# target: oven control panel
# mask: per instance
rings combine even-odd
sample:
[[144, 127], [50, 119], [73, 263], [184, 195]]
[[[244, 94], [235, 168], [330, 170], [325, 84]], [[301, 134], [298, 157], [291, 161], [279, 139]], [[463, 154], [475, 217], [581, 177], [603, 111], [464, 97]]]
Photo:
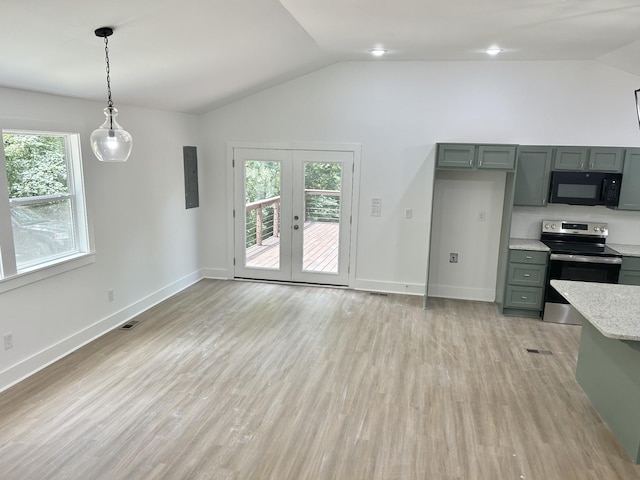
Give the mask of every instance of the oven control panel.
[[600, 222], [578, 222], [559, 220], [542, 220], [542, 233], [550, 233], [580, 235], [594, 235], [606, 237], [608, 234], [608, 224]]

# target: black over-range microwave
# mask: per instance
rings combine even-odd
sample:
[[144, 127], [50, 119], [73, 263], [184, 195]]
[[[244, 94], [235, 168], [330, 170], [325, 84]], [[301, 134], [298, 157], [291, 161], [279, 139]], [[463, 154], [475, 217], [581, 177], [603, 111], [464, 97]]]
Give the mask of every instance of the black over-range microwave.
[[574, 172], [554, 171], [551, 176], [550, 195], [549, 202], [573, 205], [602, 205], [610, 207], [614, 207], [618, 205], [620, 193], [620, 189], [622, 174], [618, 173], [592, 172]]

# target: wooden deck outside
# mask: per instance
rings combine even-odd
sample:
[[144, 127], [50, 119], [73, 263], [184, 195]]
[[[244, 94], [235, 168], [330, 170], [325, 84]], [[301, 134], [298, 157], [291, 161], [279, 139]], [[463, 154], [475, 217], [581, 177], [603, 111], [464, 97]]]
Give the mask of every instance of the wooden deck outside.
[[[337, 273], [338, 267], [339, 224], [324, 222], [306, 222], [304, 226], [303, 271]], [[280, 237], [270, 237], [264, 240], [261, 246], [255, 245], [248, 248], [246, 252], [246, 267], [274, 268], [279, 269]]]

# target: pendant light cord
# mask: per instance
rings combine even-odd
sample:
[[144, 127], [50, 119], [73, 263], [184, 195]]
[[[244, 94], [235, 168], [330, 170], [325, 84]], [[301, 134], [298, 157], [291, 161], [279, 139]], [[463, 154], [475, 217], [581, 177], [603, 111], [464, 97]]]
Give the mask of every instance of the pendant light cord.
[[110, 64], [109, 57], [108, 40], [108, 36], [104, 36], [105, 48], [106, 72], [107, 87], [108, 95], [108, 107], [111, 109], [113, 106], [110, 81]]

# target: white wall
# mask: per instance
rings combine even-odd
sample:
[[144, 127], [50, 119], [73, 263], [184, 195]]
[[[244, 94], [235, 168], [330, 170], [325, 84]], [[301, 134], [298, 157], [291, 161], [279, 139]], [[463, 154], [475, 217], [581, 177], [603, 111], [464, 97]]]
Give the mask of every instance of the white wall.
[[[85, 187], [95, 242], [95, 263], [0, 294], [0, 333], [13, 332], [14, 348], [0, 351], [0, 390], [91, 339], [120, 324], [133, 315], [198, 279], [198, 209], [185, 210], [182, 150], [183, 145], [198, 145], [198, 118], [194, 116], [119, 106], [121, 123], [134, 137], [132, 156], [126, 164], [98, 163], [87, 142], [91, 131], [103, 122], [102, 104], [8, 89], [0, 88], [0, 127], [9, 128], [16, 123], [37, 128], [49, 127], [53, 130], [81, 133]], [[114, 288], [115, 300], [107, 302], [107, 291]]]
[[[493, 302], [495, 298], [495, 290], [501, 226], [506, 176], [506, 172], [484, 171], [437, 171], [434, 185], [434, 199], [429, 271], [429, 295], [437, 297], [460, 298]], [[458, 253], [458, 263], [450, 263], [449, 258], [450, 253]]]
[[[426, 275], [436, 142], [460, 142], [568, 145], [605, 145], [638, 146], [640, 142], [632, 91], [640, 86], [638, 77], [592, 62], [488, 62], [366, 62], [337, 64], [251, 96], [202, 116], [203, 151], [207, 157], [205, 211], [202, 234], [202, 264], [212, 276], [229, 277], [227, 222], [229, 189], [225, 145], [227, 141], [300, 141], [361, 143], [363, 147], [358, 220], [358, 242], [355, 287], [402, 292], [423, 292]], [[370, 200], [377, 197], [383, 199], [383, 217], [373, 219], [369, 214]], [[440, 267], [429, 281], [435, 285], [448, 285], [447, 272]], [[488, 278], [477, 278], [473, 284], [463, 286], [467, 291], [488, 289]], [[459, 278], [474, 276], [474, 264], [460, 265]], [[484, 236], [477, 248], [488, 252], [494, 239]], [[413, 208], [412, 220], [404, 219], [404, 208]]]

